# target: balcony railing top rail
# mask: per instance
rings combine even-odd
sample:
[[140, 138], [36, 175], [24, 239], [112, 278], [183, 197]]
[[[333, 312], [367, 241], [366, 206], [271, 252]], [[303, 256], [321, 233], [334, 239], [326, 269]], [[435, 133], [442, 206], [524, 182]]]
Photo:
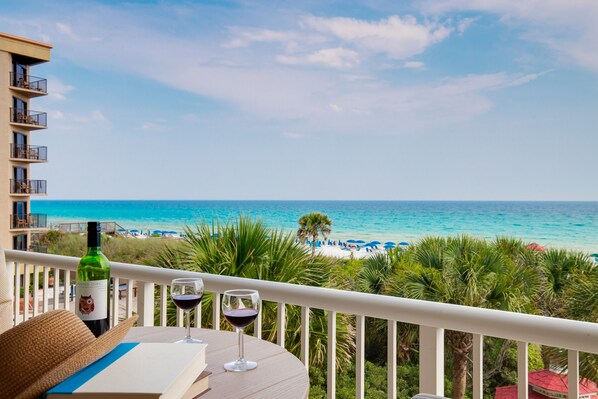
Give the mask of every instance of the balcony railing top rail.
[[[265, 300], [383, 319], [473, 333], [513, 340], [529, 342], [598, 354], [598, 324], [564, 319], [552, 318], [527, 314], [402, 298], [333, 289], [209, 274], [114, 262], [110, 262], [112, 274], [122, 278], [168, 286], [174, 278], [200, 276], [204, 281], [206, 291], [220, 293], [232, 288], [260, 290], [260, 298]], [[6, 260], [42, 265], [75, 271], [79, 262], [79, 258], [56, 255], [45, 255], [6, 250]]]
[[46, 188], [47, 180], [39, 180], [17, 179], [11, 179], [10, 184], [11, 190], [11, 194], [46, 194], [47, 192]]
[[31, 161], [47, 161], [47, 147], [45, 146], [23, 145], [11, 144], [11, 148], [10, 153], [11, 158], [21, 159]]
[[37, 91], [43, 93], [47, 93], [47, 79], [30, 75], [23, 74], [19, 73], [14, 73], [10, 72], [10, 82], [11, 86], [24, 89]]
[[47, 127], [47, 113], [43, 112], [36, 111], [30, 110], [22, 110], [11, 108], [11, 122], [39, 127]]

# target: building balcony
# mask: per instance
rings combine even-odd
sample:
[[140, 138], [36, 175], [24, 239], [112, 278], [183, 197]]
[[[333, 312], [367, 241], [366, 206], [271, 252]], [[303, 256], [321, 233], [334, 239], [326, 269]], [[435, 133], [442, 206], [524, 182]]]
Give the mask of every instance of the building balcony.
[[[579, 352], [598, 354], [598, 324], [518, 313], [325, 288], [192, 272], [116, 262], [111, 262], [112, 287], [119, 287], [125, 283], [124, 292], [115, 289], [111, 293], [111, 325], [135, 313], [139, 315], [138, 326], [168, 326], [169, 285], [174, 277], [201, 277], [204, 282], [207, 300], [204, 309], [210, 309], [212, 318], [204, 327], [221, 329], [221, 293], [229, 289], [258, 289], [263, 303], [271, 306], [276, 315], [276, 331], [274, 341], [285, 348], [285, 340], [295, 332], [286, 329], [288, 314], [297, 315], [300, 325], [298, 348], [300, 360], [308, 367], [310, 359], [310, 342], [323, 342], [326, 369], [320, 371], [327, 381], [327, 398], [336, 398], [337, 318], [342, 314], [350, 318], [354, 333], [355, 397], [361, 399], [365, 398], [365, 354], [366, 322], [375, 319], [387, 325], [387, 339], [378, 350], [387, 353], [387, 398], [396, 398], [399, 339], [399, 322], [418, 326], [419, 385], [415, 387], [419, 392], [444, 396], [445, 371], [450, 375], [451, 369], [445, 370], [445, 330], [459, 331], [472, 334], [472, 391], [466, 396], [478, 399], [483, 398], [484, 378], [484, 338], [491, 337], [517, 342], [517, 367], [519, 398], [528, 397], [528, 343], [534, 343], [563, 349], [568, 355], [569, 380], [579, 380]], [[38, 314], [54, 309], [74, 310], [74, 304], [67, 295], [73, 282], [72, 274], [76, 271], [79, 258], [11, 250], [4, 250], [10, 278], [15, 283], [11, 290], [14, 302], [18, 304], [22, 296], [25, 302], [31, 300], [32, 306], [20, 310], [18, 306], [13, 306], [14, 324], [18, 324]], [[312, 320], [315, 310], [323, 311], [326, 326], [317, 330]], [[260, 339], [267, 334], [262, 328], [263, 311], [253, 325], [254, 335]], [[572, 383], [568, 395], [569, 399], [578, 398], [579, 393]], [[176, 325], [182, 326], [183, 312], [176, 312]], [[30, 283], [35, 287], [43, 287], [40, 293], [31, 294]], [[50, 288], [49, 272], [53, 273], [53, 284]], [[194, 327], [202, 327], [202, 320], [195, 322]], [[18, 272], [23, 278], [13, 278]], [[315, 337], [312, 331], [320, 331]]]
[[38, 163], [47, 162], [47, 146], [31, 146], [19, 145], [11, 144], [10, 155], [10, 160], [31, 163]]
[[17, 91], [25, 96], [29, 98], [47, 95], [47, 80], [43, 78], [37, 77], [30, 75], [26, 75], [18, 73], [17, 74], [10, 72], [10, 85], [11, 89]]
[[11, 194], [16, 195], [43, 195], [47, 194], [46, 187], [47, 180], [39, 180], [17, 179], [10, 179], [10, 190]]
[[47, 227], [47, 214], [11, 214], [10, 228], [13, 230], [38, 229]]
[[48, 252], [48, 248], [47, 246], [37, 245], [33, 245], [33, 244], [28, 247], [29, 252], [46, 253]]
[[22, 128], [28, 130], [47, 129], [47, 113], [35, 111], [28, 111], [18, 110], [11, 107], [10, 114], [10, 122], [14, 125]]

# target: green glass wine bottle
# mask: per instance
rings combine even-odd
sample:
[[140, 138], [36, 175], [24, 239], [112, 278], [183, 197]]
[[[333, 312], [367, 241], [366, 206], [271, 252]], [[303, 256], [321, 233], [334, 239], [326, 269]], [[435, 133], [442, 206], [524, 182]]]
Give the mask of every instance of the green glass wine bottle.
[[99, 222], [88, 222], [88, 247], [87, 254], [81, 258], [77, 268], [76, 289], [76, 299], [75, 303], [76, 313], [96, 337], [98, 337], [109, 329], [110, 306], [110, 264], [108, 260], [101, 250], [101, 227]]

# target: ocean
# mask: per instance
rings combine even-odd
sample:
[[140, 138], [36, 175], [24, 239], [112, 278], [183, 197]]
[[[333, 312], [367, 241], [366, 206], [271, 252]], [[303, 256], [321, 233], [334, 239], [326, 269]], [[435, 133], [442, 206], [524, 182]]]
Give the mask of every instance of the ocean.
[[126, 229], [151, 230], [171, 230], [182, 232], [185, 225], [193, 226], [199, 222], [216, 220], [227, 222], [243, 215], [261, 219], [267, 226], [292, 231], [296, 230], [299, 216], [316, 210], [327, 214], [333, 222], [331, 240], [359, 239], [368, 240], [414, 242], [425, 235], [437, 235], [444, 236], [464, 234], [490, 239], [500, 236], [511, 236], [546, 246], [574, 249], [589, 252], [598, 252], [598, 202], [528, 202], [454, 201], [167, 201], [99, 200], [93, 201], [71, 200], [31, 200], [31, 212], [48, 214], [48, 223], [53, 226], [66, 222], [79, 222], [91, 220], [116, 221]]

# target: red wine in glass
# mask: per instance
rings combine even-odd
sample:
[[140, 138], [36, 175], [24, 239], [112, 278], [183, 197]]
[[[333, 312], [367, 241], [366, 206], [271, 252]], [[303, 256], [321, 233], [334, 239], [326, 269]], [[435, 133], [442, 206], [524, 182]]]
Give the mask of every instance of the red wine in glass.
[[255, 309], [247, 308], [243, 308], [241, 309], [235, 309], [229, 310], [224, 312], [225, 319], [233, 326], [241, 329], [246, 327], [252, 323], [256, 318], [259, 312]]
[[259, 314], [260, 306], [260, 301], [259, 292], [255, 290], [249, 290], [242, 289], [238, 290], [228, 290], [223, 293], [222, 302], [222, 313], [227, 321], [238, 330], [238, 344], [239, 354], [237, 359], [233, 361], [225, 363], [224, 366], [225, 370], [235, 372], [245, 372], [256, 368], [258, 364], [254, 361], [244, 359], [243, 329], [253, 323]]
[[180, 278], [172, 280], [171, 286], [171, 296], [175, 305], [185, 313], [186, 323], [186, 337], [176, 343], [202, 343], [202, 341], [191, 337], [190, 324], [190, 311], [201, 303], [201, 299], [204, 291], [204, 286], [201, 278]]
[[189, 311], [198, 306], [202, 299], [202, 295], [192, 294], [188, 294], [184, 295], [172, 295], [172, 299], [176, 306], [184, 311]]

